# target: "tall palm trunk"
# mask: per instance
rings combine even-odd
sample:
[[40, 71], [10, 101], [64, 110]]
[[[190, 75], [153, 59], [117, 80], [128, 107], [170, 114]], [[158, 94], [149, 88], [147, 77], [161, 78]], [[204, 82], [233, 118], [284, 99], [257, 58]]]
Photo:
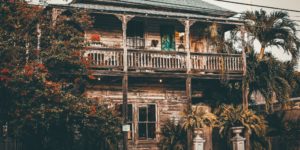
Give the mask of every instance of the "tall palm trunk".
[[260, 53], [258, 59], [258, 60], [262, 60], [264, 56], [265, 50], [265, 45], [262, 44], [260, 51]]

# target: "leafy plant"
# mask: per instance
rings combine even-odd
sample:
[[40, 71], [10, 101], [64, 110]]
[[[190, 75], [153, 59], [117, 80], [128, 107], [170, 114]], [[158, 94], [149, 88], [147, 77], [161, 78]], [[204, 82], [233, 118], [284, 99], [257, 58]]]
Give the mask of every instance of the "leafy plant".
[[202, 107], [200, 106], [193, 106], [190, 110], [186, 110], [183, 112], [184, 116], [183, 128], [187, 130], [188, 129], [202, 128], [207, 127], [211, 127], [215, 126], [216, 122], [217, 122], [217, 118], [214, 114], [207, 111]]
[[186, 132], [180, 124], [175, 124], [175, 121], [173, 120], [167, 120], [165, 124], [163, 126], [161, 130], [161, 132], [162, 138], [160, 139], [159, 146], [161, 150], [185, 150], [186, 148], [186, 140], [187, 134]]
[[227, 140], [229, 144], [229, 139], [232, 137], [231, 132], [231, 128], [241, 126], [245, 128], [245, 132], [246, 132], [253, 135], [252, 137], [256, 136], [257, 138], [251, 140], [256, 143], [251, 145], [255, 145], [266, 146], [264, 141], [265, 140], [260, 138], [265, 136], [267, 128], [267, 123], [264, 118], [263, 116], [257, 115], [252, 111], [250, 110], [246, 110], [240, 105], [236, 106], [230, 105], [223, 105], [219, 107], [219, 108], [216, 112], [219, 122], [219, 132], [222, 137], [227, 139]]

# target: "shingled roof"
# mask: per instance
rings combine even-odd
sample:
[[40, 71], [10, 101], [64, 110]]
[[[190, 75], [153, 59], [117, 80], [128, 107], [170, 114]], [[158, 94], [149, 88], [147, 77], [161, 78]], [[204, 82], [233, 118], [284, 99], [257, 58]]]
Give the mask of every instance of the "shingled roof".
[[98, 4], [105, 3], [109, 3], [117, 5], [121, 5], [127, 7], [135, 7], [133, 8], [141, 7], [145, 9], [154, 9], [159, 10], [163, 9], [165, 10], [169, 10], [173, 12], [188, 12], [196, 14], [200, 14], [205, 15], [223, 17], [229, 17], [235, 15], [236, 13], [234, 12], [218, 6], [205, 2], [201, 0], [90, 0], [86, 1], [82, 1], [82, 3], [90, 2], [95, 3], [100, 3]]

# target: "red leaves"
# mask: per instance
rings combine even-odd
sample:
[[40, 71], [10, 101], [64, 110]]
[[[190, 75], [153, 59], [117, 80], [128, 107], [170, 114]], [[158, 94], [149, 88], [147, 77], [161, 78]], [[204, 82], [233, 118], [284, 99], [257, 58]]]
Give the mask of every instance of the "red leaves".
[[100, 41], [100, 35], [98, 34], [91, 34], [90, 39], [92, 41]]
[[10, 71], [8, 70], [10, 69], [4, 68], [0, 71], [1, 73], [1, 74], [5, 75], [9, 74]]
[[96, 77], [92, 75], [88, 75], [88, 78], [92, 80], [95, 80], [96, 78]]
[[90, 107], [90, 115], [95, 115], [97, 111], [96, 109], [96, 105], [95, 107], [94, 105]]
[[34, 72], [34, 68], [33, 67], [29, 65], [25, 65], [24, 70], [25, 71], [24, 74], [26, 76], [32, 76]]

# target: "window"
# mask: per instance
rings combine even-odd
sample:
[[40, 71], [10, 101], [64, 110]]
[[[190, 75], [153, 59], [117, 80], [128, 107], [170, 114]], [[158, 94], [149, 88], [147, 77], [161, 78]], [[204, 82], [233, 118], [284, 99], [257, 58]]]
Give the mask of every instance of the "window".
[[156, 125], [156, 106], [153, 104], [148, 104], [150, 105], [143, 106], [138, 108], [138, 133], [139, 139], [155, 139]]
[[[133, 122], [133, 105], [131, 104], [126, 105], [128, 106], [127, 110], [128, 109], [127, 119], [128, 117], [127, 122], [130, 126], [130, 131], [128, 133], [128, 138], [129, 140], [133, 139], [133, 132], [134, 134], [133, 128], [134, 130], [133, 125], [134, 125]], [[121, 113], [122, 115], [122, 103], [119, 108], [119, 110]]]

